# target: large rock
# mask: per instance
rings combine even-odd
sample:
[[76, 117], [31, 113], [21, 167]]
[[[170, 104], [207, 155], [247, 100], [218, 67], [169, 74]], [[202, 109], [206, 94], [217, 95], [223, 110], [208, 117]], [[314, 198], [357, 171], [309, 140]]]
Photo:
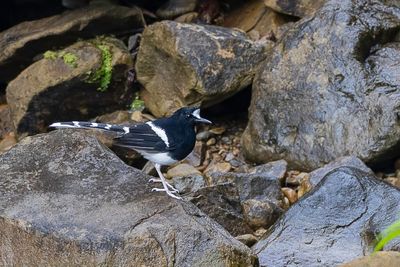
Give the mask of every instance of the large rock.
[[338, 266], [341, 267], [393, 267], [400, 266], [400, 252], [390, 251], [380, 251], [371, 255], [365, 256], [354, 260], [348, 263]]
[[207, 26], [179, 23], [171, 21], [164, 21], [150, 25], [144, 30], [141, 43], [137, 57], [136, 66], [137, 78], [144, 87], [142, 97], [146, 104], [153, 114], [160, 116], [171, 113], [179, 107], [190, 105], [200, 105], [207, 106], [221, 101], [237, 92], [251, 83], [256, 67], [265, 57], [264, 47], [251, 41], [243, 32], [215, 26]]
[[75, 42], [80, 38], [92, 38], [98, 35], [130, 31], [135, 28], [142, 27], [143, 24], [139, 10], [120, 6], [108, 5], [94, 5], [66, 12], [62, 14], [38, 20], [24, 22], [17, 25], [0, 33], [0, 74], [0, 82], [8, 82], [17, 76], [21, 71], [32, 63], [33, 57], [47, 50], [57, 47], [65, 47]]
[[278, 12], [294, 16], [300, 17], [311, 16], [323, 5], [326, 0], [264, 0], [265, 5], [269, 7]]
[[[336, 266], [366, 254], [372, 251], [375, 243], [376, 234], [381, 232], [396, 219], [400, 211], [400, 190], [387, 184], [364, 170], [365, 166], [363, 168], [351, 167], [338, 167], [326, 174], [316, 188], [293, 205], [275, 224], [264, 238], [253, 247], [259, 257], [261, 266]], [[384, 249], [389, 250], [396, 250], [400, 249], [399, 243], [393, 240]]]
[[395, 42], [400, 22], [400, 6], [396, 1], [346, 0], [344, 1], [328, 1], [315, 15], [312, 19], [304, 19], [298, 22], [275, 47], [272, 54], [267, 57], [254, 80], [249, 122], [242, 140], [247, 158], [257, 162], [266, 162], [276, 159], [285, 158], [291, 167], [307, 170], [312, 170], [341, 156], [354, 155], [367, 162], [377, 162], [396, 156], [400, 140], [400, 75], [400, 65], [396, 63], [400, 61], [400, 44]]
[[[126, 73], [128, 69], [132, 68], [132, 59], [122, 42], [116, 39], [108, 38], [103, 40], [82, 41], [62, 50], [75, 57], [74, 62], [68, 62], [56, 55], [41, 59], [24, 70], [17, 78], [10, 82], [6, 90], [8, 103], [11, 109], [11, 114], [15, 129], [20, 137], [46, 131], [49, 124], [55, 121], [63, 121], [89, 119], [101, 114], [124, 108], [132, 101], [132, 90], [125, 87]], [[112, 69], [112, 75], [109, 85], [103, 91], [99, 91], [99, 82], [91, 82], [93, 75], [109, 64]], [[105, 59], [105, 47], [109, 52], [112, 60], [107, 63]]]
[[81, 132], [64, 130], [26, 138], [11, 150], [0, 156], [0, 261], [7, 266], [176, 266], [252, 266], [256, 264], [256, 259], [247, 248], [190, 203], [175, 200], [162, 193], [152, 193], [150, 185], [147, 181], [150, 177], [125, 164], [94, 138]]

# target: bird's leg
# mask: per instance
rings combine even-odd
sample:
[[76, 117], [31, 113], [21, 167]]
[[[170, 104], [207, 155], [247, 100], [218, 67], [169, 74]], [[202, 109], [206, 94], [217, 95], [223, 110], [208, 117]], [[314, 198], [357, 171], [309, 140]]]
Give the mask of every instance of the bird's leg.
[[[165, 180], [166, 185], [171, 189], [173, 193], [179, 193], [179, 189], [178, 191], [176, 188], [166, 181]], [[162, 180], [160, 179], [153, 178], [149, 179], [149, 182], [157, 183], [158, 182], [162, 182]]]
[[182, 199], [182, 198], [173, 194], [168, 188], [168, 186], [164, 176], [163, 175], [160, 168], [161, 166], [159, 164], [155, 164], [155, 167], [158, 174], [163, 185], [163, 189], [155, 188], [152, 189], [152, 191], [164, 191], [170, 196], [177, 199]]

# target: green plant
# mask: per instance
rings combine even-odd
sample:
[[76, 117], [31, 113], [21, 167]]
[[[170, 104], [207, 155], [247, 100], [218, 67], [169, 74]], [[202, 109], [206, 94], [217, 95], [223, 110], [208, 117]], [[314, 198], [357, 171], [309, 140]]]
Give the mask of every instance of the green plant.
[[378, 242], [375, 247], [374, 250], [374, 252], [382, 250], [383, 247], [389, 242], [393, 239], [397, 237], [400, 237], [400, 219], [390, 225], [378, 235]]
[[89, 83], [93, 83], [98, 82], [99, 84], [98, 90], [102, 92], [106, 91], [110, 83], [111, 83], [112, 73], [113, 68], [112, 67], [112, 55], [110, 47], [102, 43], [98, 42], [94, 42], [95, 46], [101, 51], [101, 65], [95, 72], [89, 73], [89, 76], [87, 80]]
[[77, 63], [78, 57], [74, 54], [70, 52], [62, 51], [58, 52], [47, 50], [43, 55], [45, 59], [47, 59], [54, 60], [58, 58], [62, 58], [65, 64], [69, 65], [71, 67], [75, 68], [77, 67]]
[[130, 106], [130, 110], [133, 111], [143, 111], [145, 107], [144, 102], [143, 100], [140, 100], [138, 95], [137, 94]]

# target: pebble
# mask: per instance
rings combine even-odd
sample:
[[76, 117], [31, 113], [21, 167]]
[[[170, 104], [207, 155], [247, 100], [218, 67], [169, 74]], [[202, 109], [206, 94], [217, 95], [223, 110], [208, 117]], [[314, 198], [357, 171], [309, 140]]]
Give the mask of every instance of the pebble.
[[132, 112], [131, 116], [131, 120], [138, 122], [142, 122], [143, 120], [142, 112], [138, 111], [133, 111], [135, 112]]
[[286, 187], [282, 187], [284, 188], [281, 188], [282, 193], [286, 196], [289, 201], [289, 202], [291, 205], [295, 203], [298, 199], [297, 193], [293, 189]]
[[206, 144], [209, 146], [215, 145], [216, 143], [216, 139], [214, 138], [210, 138], [207, 142]]
[[232, 143], [230, 139], [231, 138], [224, 136], [226, 137], [222, 137], [221, 139], [221, 141], [223, 144], [230, 145]]
[[234, 167], [238, 167], [243, 165], [243, 162], [240, 161], [236, 159], [233, 159], [228, 162]]
[[213, 128], [209, 130], [210, 132], [216, 135], [221, 135], [227, 130], [223, 127], [215, 127], [217, 128]]
[[398, 177], [388, 177], [383, 180], [398, 188], [400, 188], [400, 178]]
[[286, 179], [285, 183], [286, 185], [295, 186], [299, 186], [304, 179], [309, 179], [309, 174], [304, 172], [302, 172], [295, 175], [290, 175], [290, 173]]
[[265, 228], [261, 228], [257, 229], [254, 233], [255, 236], [259, 238], [263, 237], [267, 231]]
[[9, 133], [4, 135], [4, 139], [0, 142], [0, 153], [7, 151], [14, 145], [18, 142], [17, 141], [13, 132]]
[[204, 172], [205, 173], [221, 172], [225, 173], [230, 171], [232, 167], [231, 167], [230, 163], [224, 162], [216, 162], [214, 159], [209, 165]]
[[229, 152], [230, 153], [227, 153], [225, 157], [225, 161], [229, 162], [235, 158], [235, 155], [233, 153]]
[[189, 176], [194, 174], [201, 175], [200, 171], [199, 171], [194, 167], [191, 165], [185, 163], [181, 163], [169, 169], [168, 169], [166, 177], [168, 178], [179, 177], [184, 177]]
[[201, 131], [203, 132], [199, 132], [196, 136], [196, 140], [200, 141], [204, 141], [208, 140], [211, 136], [213, 134], [208, 131]]
[[258, 240], [257, 237], [251, 234], [243, 234], [245, 235], [241, 235], [234, 237], [238, 240], [247, 246], [250, 247], [255, 244]]
[[267, 201], [261, 201], [254, 199], [248, 199], [242, 203], [243, 211], [244, 216], [248, 225], [254, 229], [259, 229], [257, 228], [263, 227], [267, 228], [273, 224], [278, 219], [282, 212], [283, 211], [271, 202]]

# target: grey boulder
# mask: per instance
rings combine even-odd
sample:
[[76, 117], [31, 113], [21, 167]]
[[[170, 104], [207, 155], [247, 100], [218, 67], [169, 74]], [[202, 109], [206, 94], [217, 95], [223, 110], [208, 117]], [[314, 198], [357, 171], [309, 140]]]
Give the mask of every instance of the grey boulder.
[[10, 150], [0, 156], [0, 263], [9, 266], [172, 266], [254, 266], [257, 260], [250, 250], [234, 238], [221, 227], [196, 208], [193, 204], [175, 200], [162, 193], [151, 193], [148, 181], [150, 177], [133, 168], [126, 165], [93, 137], [77, 131], [63, 130], [26, 138]]
[[350, 0], [338, 1], [332, 0], [327, 2], [312, 18], [302, 19], [279, 41], [262, 65], [254, 80], [249, 122], [242, 139], [245, 155], [249, 160], [257, 162], [267, 162], [277, 159], [285, 159], [290, 167], [309, 171], [317, 168], [339, 157], [350, 155], [355, 155], [365, 162], [374, 163], [395, 157], [398, 150], [400, 139], [400, 86], [399, 71], [400, 49], [397, 37], [399, 32], [400, 18], [400, 4], [396, 1]]
[[244, 32], [215, 26], [208, 26], [180, 23], [172, 21], [163, 21], [151, 25], [144, 30], [140, 47], [137, 55], [136, 70], [138, 80], [144, 87], [141, 93], [147, 107], [157, 116], [162, 116], [170, 113], [182, 106], [197, 105], [209, 106], [227, 98], [250, 84], [254, 75], [256, 67], [265, 57], [264, 46], [251, 41]]
[[[259, 256], [261, 266], [336, 266], [372, 252], [375, 242], [376, 235], [396, 220], [400, 210], [400, 190], [378, 179], [369, 172], [365, 172], [365, 166], [361, 167], [354, 166], [335, 166], [326, 173], [321, 173], [322, 177], [316, 187], [292, 206], [270, 229], [266, 236], [253, 247], [253, 251]], [[400, 244], [397, 240], [391, 240], [384, 250], [400, 250]]]

